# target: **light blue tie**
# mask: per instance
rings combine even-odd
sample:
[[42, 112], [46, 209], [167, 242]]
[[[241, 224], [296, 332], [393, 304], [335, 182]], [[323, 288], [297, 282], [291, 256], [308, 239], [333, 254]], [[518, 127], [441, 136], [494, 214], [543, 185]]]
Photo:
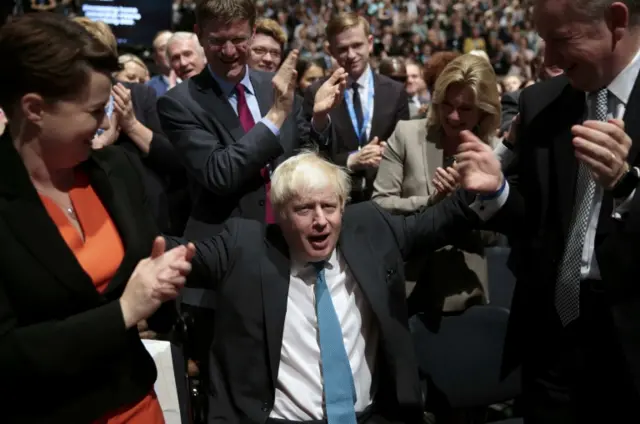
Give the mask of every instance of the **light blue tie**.
[[319, 336], [319, 340], [321, 359], [321, 368], [323, 378], [327, 420], [329, 424], [357, 424], [356, 415], [354, 405], [356, 395], [352, 372], [345, 347], [340, 323], [336, 312], [326, 283], [324, 266], [326, 262], [314, 262], [314, 266], [317, 274], [317, 279], [315, 287], [316, 308]]

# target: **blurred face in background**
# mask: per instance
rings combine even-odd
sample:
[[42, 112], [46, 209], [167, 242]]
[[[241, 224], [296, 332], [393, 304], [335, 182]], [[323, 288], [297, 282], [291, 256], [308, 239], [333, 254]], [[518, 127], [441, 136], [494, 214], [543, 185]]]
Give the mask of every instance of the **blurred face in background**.
[[278, 68], [282, 59], [282, 49], [279, 43], [272, 37], [268, 35], [260, 33], [256, 33], [253, 37], [251, 41], [249, 60], [248, 64], [252, 69], [256, 69], [268, 72], [275, 72]]
[[475, 103], [475, 98], [473, 90], [469, 86], [454, 83], [448, 86], [446, 91], [446, 95], [443, 102], [439, 105], [440, 109], [441, 125], [447, 138], [457, 138], [461, 131], [468, 130], [472, 131], [480, 123], [481, 113]]
[[185, 80], [190, 78], [200, 73], [206, 65], [205, 57], [203, 55], [196, 39], [188, 39], [174, 40], [167, 48], [167, 55], [171, 67], [180, 79]]
[[149, 79], [149, 74], [147, 69], [142, 67], [142, 66], [134, 61], [131, 60], [124, 63], [122, 70], [115, 75], [115, 78], [119, 81], [123, 82], [138, 83], [146, 83]]
[[304, 73], [300, 79], [299, 86], [300, 91], [304, 91], [312, 84], [325, 76], [324, 71], [321, 67], [314, 64], [312, 64]]
[[521, 81], [517, 76], [507, 76], [503, 81], [504, 88], [506, 93], [514, 92], [520, 89]]
[[358, 25], [337, 34], [331, 42], [331, 52], [333, 57], [335, 57], [339, 65], [344, 68], [352, 79], [356, 80], [364, 73], [369, 63], [369, 57], [373, 49], [373, 35], [366, 35], [363, 25]]
[[406, 83], [406, 91], [409, 96], [413, 96], [417, 94], [426, 88], [425, 82], [422, 76], [421, 70], [419, 66], [415, 64], [406, 64], [406, 72], [407, 76]]
[[169, 62], [167, 55], [167, 43], [172, 33], [166, 32], [161, 34], [155, 39], [153, 44], [154, 54], [154, 61], [158, 67], [162, 74], [168, 74], [171, 68]]
[[215, 21], [204, 22], [202, 26], [196, 25], [196, 31], [204, 48], [207, 60], [213, 72], [220, 77], [235, 83], [240, 81], [244, 75], [249, 56], [249, 46], [254, 33], [253, 29], [246, 20], [239, 20], [227, 24]]

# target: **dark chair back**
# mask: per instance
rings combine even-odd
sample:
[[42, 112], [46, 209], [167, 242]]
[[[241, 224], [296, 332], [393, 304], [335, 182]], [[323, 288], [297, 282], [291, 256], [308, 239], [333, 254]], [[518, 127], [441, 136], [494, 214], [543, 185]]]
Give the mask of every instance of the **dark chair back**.
[[516, 398], [521, 392], [520, 372], [516, 371], [502, 381], [500, 377], [502, 355], [509, 313], [507, 309], [488, 305], [472, 306], [460, 315], [443, 317], [439, 330], [435, 334], [423, 324], [420, 313], [410, 319], [410, 326], [416, 351], [419, 368], [422, 375], [429, 376], [436, 388], [443, 393], [452, 408], [470, 408], [483, 407]]

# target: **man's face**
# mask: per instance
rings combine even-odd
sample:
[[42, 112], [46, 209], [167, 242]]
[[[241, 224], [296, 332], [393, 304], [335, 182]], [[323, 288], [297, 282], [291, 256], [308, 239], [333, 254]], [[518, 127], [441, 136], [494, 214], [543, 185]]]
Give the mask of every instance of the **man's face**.
[[340, 235], [343, 211], [343, 202], [332, 188], [328, 187], [324, 189], [311, 191], [295, 197], [285, 205], [279, 216], [279, 223], [292, 254], [302, 261], [307, 262], [314, 262], [328, 259], [335, 248]]
[[175, 72], [177, 76], [183, 80], [188, 79], [200, 73], [206, 65], [205, 59], [201, 53], [195, 39], [188, 39], [186, 40], [176, 40], [169, 45], [167, 51], [168, 57], [171, 67]]
[[614, 77], [613, 63], [616, 63], [615, 45], [613, 35], [605, 18], [593, 21], [582, 20], [570, 3], [576, 0], [538, 0], [534, 12], [534, 20], [539, 34], [545, 42], [545, 51], [544, 62], [547, 67], [555, 66], [563, 70], [575, 88], [585, 91], [594, 91], [608, 84]]
[[252, 69], [256, 69], [268, 72], [275, 72], [278, 68], [282, 59], [282, 50], [280, 44], [272, 37], [266, 34], [256, 33], [251, 40], [249, 60], [248, 64]]
[[170, 68], [169, 60], [168, 60], [166, 48], [167, 48], [167, 43], [172, 34], [169, 33], [164, 33], [159, 36], [155, 40], [153, 45], [154, 51], [154, 59], [156, 64], [163, 70], [169, 70]]
[[419, 66], [415, 64], [407, 64], [406, 67], [407, 78], [406, 81], [406, 90], [408, 95], [412, 96], [416, 94], [425, 88], [425, 83], [422, 77]]
[[331, 43], [331, 53], [336, 59], [340, 66], [346, 70], [352, 79], [357, 79], [362, 75], [369, 63], [369, 56], [373, 49], [373, 35], [365, 35], [365, 31], [362, 25], [358, 25], [348, 29], [337, 35]]
[[217, 21], [212, 21], [204, 22], [201, 27], [196, 25], [196, 31], [200, 37], [200, 41], [205, 50], [205, 54], [210, 67], [215, 74], [232, 82], [237, 82], [243, 77], [245, 68], [248, 61], [250, 41], [253, 35], [253, 29], [246, 20], [232, 22], [228, 24]]

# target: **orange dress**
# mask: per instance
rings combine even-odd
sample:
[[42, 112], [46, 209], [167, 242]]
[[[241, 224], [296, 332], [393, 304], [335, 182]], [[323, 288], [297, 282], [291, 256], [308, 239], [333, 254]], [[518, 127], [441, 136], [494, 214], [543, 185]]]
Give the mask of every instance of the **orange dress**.
[[[82, 267], [87, 274], [91, 277], [98, 292], [102, 293], [120, 265], [124, 256], [124, 248], [117, 230], [108, 213], [84, 174], [78, 173], [76, 177], [76, 185], [69, 193], [77, 217], [85, 235], [84, 242], [65, 214], [52, 200], [45, 196], [40, 196], [51, 218], [57, 226], [60, 233]], [[95, 424], [165, 424], [160, 405], [153, 389], [147, 396], [136, 404], [122, 407], [99, 420]]]

